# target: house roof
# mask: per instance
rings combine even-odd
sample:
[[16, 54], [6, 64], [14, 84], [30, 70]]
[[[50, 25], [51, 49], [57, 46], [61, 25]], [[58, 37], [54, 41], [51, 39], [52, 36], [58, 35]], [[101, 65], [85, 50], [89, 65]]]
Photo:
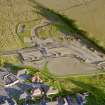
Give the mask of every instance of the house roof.
[[26, 80], [32, 77], [26, 74], [21, 74], [21, 76], [20, 74], [18, 78], [24, 80]]
[[25, 91], [24, 93], [20, 95], [20, 99], [25, 99], [28, 95]]
[[4, 87], [0, 86], [0, 96], [8, 96], [8, 95]]
[[41, 95], [41, 91], [38, 87], [36, 90], [35, 88], [32, 92], [32, 96], [40, 96]]

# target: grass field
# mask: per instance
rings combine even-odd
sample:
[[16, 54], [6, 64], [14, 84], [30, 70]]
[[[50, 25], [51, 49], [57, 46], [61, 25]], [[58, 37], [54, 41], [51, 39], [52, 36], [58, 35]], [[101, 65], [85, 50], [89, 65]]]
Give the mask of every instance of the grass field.
[[59, 30], [54, 24], [50, 24], [50, 25], [44, 27], [38, 30], [39, 38], [45, 39], [46, 38], [50, 37], [54, 39], [60, 39], [60, 36], [61, 38], [64, 34], [60, 31]]
[[49, 8], [53, 9], [60, 12], [61, 13], [65, 15], [71, 19], [77, 20], [76, 21], [77, 25], [81, 28], [89, 33], [88, 36], [89, 37], [94, 38], [92, 39], [97, 40], [97, 43], [105, 48], [105, 31], [104, 26], [105, 28], [105, 22], [104, 20], [105, 16], [104, 12], [105, 8], [104, 3], [105, 5], [105, 0], [52, 0], [54, 1], [48, 0], [35, 0], [41, 3]]
[[14, 55], [10, 56], [0, 56], [0, 66], [4, 66], [5, 62], [6, 63], [19, 64], [21, 63], [18, 56]]

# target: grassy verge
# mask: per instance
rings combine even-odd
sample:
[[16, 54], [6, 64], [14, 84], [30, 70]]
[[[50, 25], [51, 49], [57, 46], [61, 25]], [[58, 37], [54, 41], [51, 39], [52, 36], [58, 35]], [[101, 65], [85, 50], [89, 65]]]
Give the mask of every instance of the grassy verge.
[[16, 55], [12, 56], [0, 56], [0, 66], [6, 65], [4, 64], [6, 63], [19, 64], [20, 64], [20, 62], [18, 58], [18, 56], [14, 56]]
[[105, 76], [104, 78], [105, 75], [95, 75], [97, 76], [84, 77], [74, 78], [70, 78], [72, 79], [69, 78], [72, 83], [78, 87], [82, 90], [84, 91], [88, 91], [90, 94], [89, 98], [88, 96], [88, 101], [87, 105], [104, 105], [105, 103]]

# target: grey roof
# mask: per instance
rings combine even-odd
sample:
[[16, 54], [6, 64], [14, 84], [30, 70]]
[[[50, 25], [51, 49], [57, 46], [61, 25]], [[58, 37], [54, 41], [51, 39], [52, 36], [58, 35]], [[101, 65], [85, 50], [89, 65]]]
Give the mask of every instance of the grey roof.
[[7, 92], [6, 92], [5, 88], [0, 86], [0, 96], [8, 96]]
[[20, 99], [25, 99], [28, 95], [25, 91], [24, 93], [20, 95]]
[[9, 73], [7, 69], [3, 68], [0, 68], [0, 78], [1, 78]]
[[0, 86], [4, 86], [5, 82], [4, 80], [3, 82], [3, 77], [9, 73], [5, 68], [0, 68]]
[[9, 69], [4, 68], [0, 68], [0, 84], [4, 86], [5, 85], [11, 84], [12, 83], [17, 80], [17, 77], [8, 70]]

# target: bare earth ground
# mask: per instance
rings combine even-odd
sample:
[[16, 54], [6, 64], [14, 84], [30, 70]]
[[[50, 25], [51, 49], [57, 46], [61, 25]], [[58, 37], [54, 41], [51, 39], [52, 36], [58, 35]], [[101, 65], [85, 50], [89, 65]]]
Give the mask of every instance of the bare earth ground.
[[89, 37], [91, 37], [99, 41], [97, 42], [104, 47], [105, 45], [105, 28], [104, 30], [105, 24], [105, 20], [104, 22], [105, 16], [105, 12], [104, 14], [105, 6], [105, 0], [36, 0], [39, 2], [43, 4], [48, 7], [60, 12], [61, 13], [62, 13], [68, 16], [68, 17], [73, 19], [76, 20], [78, 26], [84, 30], [85, 30], [89, 33]]
[[90, 74], [97, 72], [98, 72], [96, 68], [97, 67], [90, 64], [84, 63], [79, 62], [77, 59], [70, 57], [63, 57], [59, 58], [54, 58], [50, 60], [49, 58], [48, 66], [49, 70], [56, 75], [60, 75], [60, 76], [64, 75], [62, 76], [72, 74], [77, 74], [78, 71], [78, 74], [87, 74], [92, 73]]

